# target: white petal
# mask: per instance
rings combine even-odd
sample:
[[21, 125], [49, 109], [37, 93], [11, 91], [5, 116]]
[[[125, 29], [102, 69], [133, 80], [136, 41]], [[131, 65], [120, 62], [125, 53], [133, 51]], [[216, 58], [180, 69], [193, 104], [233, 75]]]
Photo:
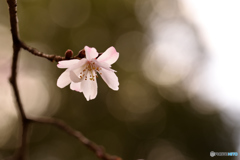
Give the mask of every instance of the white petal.
[[81, 86], [81, 82], [77, 83], [71, 82], [70, 87], [71, 90], [76, 90], [74, 91], [82, 92]]
[[98, 61], [98, 59], [92, 59], [92, 62], [96, 63], [96, 65], [99, 65], [97, 66], [105, 68], [109, 68], [112, 66], [110, 64], [103, 62]]
[[119, 54], [114, 47], [110, 47], [100, 56], [98, 56], [100, 57], [96, 59], [100, 62], [104, 62], [110, 64], [110, 65], [116, 62], [119, 57]]
[[75, 59], [71, 60], [65, 60], [59, 61], [57, 67], [60, 68], [68, 68], [75, 64], [79, 62], [81, 60]]
[[79, 69], [87, 63], [87, 59], [86, 58], [82, 58], [84, 59], [78, 60], [78, 63], [76, 63], [69, 67], [70, 71], [71, 70]]
[[63, 88], [68, 85], [71, 81], [70, 77], [69, 73], [70, 74], [68, 69], [62, 73], [59, 77], [57, 81], [57, 86], [61, 88]]
[[70, 78], [72, 82], [76, 83], [81, 82], [81, 80], [76, 74], [76, 73], [71, 70], [70, 71]]
[[118, 78], [114, 72], [112, 71], [107, 70], [103, 68], [101, 69], [99, 73], [102, 73], [100, 74], [103, 79], [110, 88], [114, 90], [118, 90], [119, 89], [118, 85], [119, 87], [119, 83]]
[[81, 83], [81, 87], [84, 95], [87, 100], [88, 101], [95, 98], [97, 94], [97, 84], [96, 79], [93, 81], [89, 79], [90, 75], [90, 72], [87, 73], [88, 79], [86, 80], [84, 79]]
[[87, 60], [90, 61], [98, 56], [98, 53], [96, 49], [95, 48], [91, 48], [87, 46], [84, 47], [84, 48]]

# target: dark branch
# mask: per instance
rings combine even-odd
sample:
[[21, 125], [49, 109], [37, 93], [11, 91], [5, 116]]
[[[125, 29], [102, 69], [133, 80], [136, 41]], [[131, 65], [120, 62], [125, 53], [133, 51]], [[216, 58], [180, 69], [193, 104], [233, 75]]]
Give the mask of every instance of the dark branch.
[[51, 118], [30, 118], [28, 119], [32, 122], [48, 124], [55, 126], [59, 128], [67, 133], [72, 136], [76, 138], [81, 142], [87, 147], [95, 153], [100, 159], [107, 160], [120, 160], [122, 159], [116, 156], [113, 156], [106, 153], [103, 147], [96, 144], [88, 139], [80, 132], [75, 130], [68, 125], [64, 122], [60, 120]]
[[[16, 50], [22, 48], [28, 51], [34, 55], [45, 58], [51, 61], [54, 61], [59, 62], [57, 61], [65, 60], [65, 57], [58, 56], [54, 55], [49, 55], [42, 52], [40, 52], [36, 49], [28, 46], [23, 42], [20, 40], [19, 35], [18, 25], [17, 10], [17, 0], [7, 0], [7, 1], [9, 8], [10, 21], [12, 37], [13, 41], [13, 46], [16, 47], [17, 47]], [[16, 59], [18, 58], [17, 56]]]
[[7, 0], [9, 6], [9, 10], [10, 20], [11, 29], [13, 44], [13, 56], [12, 61], [11, 76], [9, 79], [13, 89], [16, 100], [17, 106], [18, 106], [19, 116], [21, 120], [22, 127], [21, 136], [21, 141], [19, 149], [16, 153], [14, 157], [19, 160], [24, 160], [26, 147], [27, 139], [28, 121], [25, 114], [21, 100], [18, 89], [17, 80], [17, 65], [19, 54], [21, 48], [21, 44], [19, 39], [18, 30], [17, 8], [17, 2], [14, 0]]
[[[59, 61], [68, 59], [68, 58], [60, 56], [54, 55], [49, 55], [39, 51], [38, 50], [27, 45], [23, 42], [20, 40], [19, 35], [18, 25], [17, 10], [17, 0], [7, 0], [9, 8], [10, 21], [12, 37], [14, 45], [18, 47], [19, 49], [22, 48], [25, 50], [26, 50], [36, 56], [37, 56], [48, 59], [49, 60], [53, 62], [54, 61], [58, 62]], [[79, 55], [76, 55], [76, 56], [69, 58], [72, 59], [76, 59], [80, 58]]]
[[83, 50], [81, 50], [76, 56], [72, 57], [66, 57], [66, 54], [65, 57], [54, 55], [49, 55], [39, 51], [35, 48], [29, 46], [24, 43], [25, 42], [20, 41], [20, 44], [21, 48], [22, 48], [33, 54], [33, 55], [48, 59], [49, 60], [53, 62], [54, 61], [56, 62], [64, 60], [75, 59], [79, 59], [83, 58], [81, 56], [83, 52], [86, 52]]
[[17, 4], [16, 0], [7, 0], [7, 1], [9, 8], [10, 22], [11, 28], [12, 38], [14, 43], [18, 43], [19, 45], [18, 25], [17, 10]]
[[58, 56], [54, 55], [49, 55], [39, 51], [37, 49], [27, 46], [25, 43], [21, 42], [21, 47], [34, 55], [37, 56], [45, 58], [53, 62], [54, 61], [59, 62], [57, 61], [65, 60], [65, 57]]

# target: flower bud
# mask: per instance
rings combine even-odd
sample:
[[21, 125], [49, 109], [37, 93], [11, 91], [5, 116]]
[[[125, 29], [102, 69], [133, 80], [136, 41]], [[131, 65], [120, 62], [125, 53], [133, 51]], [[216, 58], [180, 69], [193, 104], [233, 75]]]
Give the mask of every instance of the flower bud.
[[81, 58], [85, 58], [86, 57], [85, 52], [85, 50], [83, 49], [84, 50], [80, 50], [78, 54], [78, 57]]
[[73, 51], [69, 49], [65, 52], [65, 59], [69, 60], [73, 55]]

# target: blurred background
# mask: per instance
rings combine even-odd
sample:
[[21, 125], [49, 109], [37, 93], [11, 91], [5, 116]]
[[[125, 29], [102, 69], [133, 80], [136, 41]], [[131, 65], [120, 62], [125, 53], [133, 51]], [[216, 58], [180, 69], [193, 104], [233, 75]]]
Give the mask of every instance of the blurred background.
[[[120, 54], [120, 58], [113, 66], [117, 73], [120, 82], [119, 91], [112, 91], [99, 77], [97, 98], [88, 102], [81, 93], [72, 91], [67, 87], [61, 89], [56, 86], [57, 77], [64, 71], [57, 68], [56, 63], [52, 63], [45, 59], [33, 56], [25, 51], [21, 51], [18, 81], [22, 99], [27, 115], [56, 117], [64, 121], [74, 128], [80, 131], [88, 138], [105, 147], [108, 152], [119, 156], [126, 160], [135, 160], [139, 159], [152, 160], [204, 160], [211, 159], [209, 151], [222, 152], [240, 152], [239, 126], [240, 100], [240, 76], [239, 72], [240, 66], [239, 45], [240, 39], [240, 2], [236, 0], [203, 0], [199, 1], [183, 0], [41, 0], [20, 0], [18, 4], [19, 27], [21, 39], [30, 45], [48, 54], [64, 55], [66, 49], [72, 49], [76, 55], [86, 45], [96, 48], [100, 52], [104, 52], [109, 46], [114, 46]], [[12, 89], [8, 82], [10, 74], [12, 51], [12, 45], [7, 4], [5, 0], [0, 0], [0, 146], [0, 158], [11, 155], [18, 144], [19, 122], [14, 104]], [[35, 124], [31, 126], [29, 140], [29, 159], [34, 160], [97, 160], [95, 155], [72, 137], [52, 126], [41, 124]], [[214, 159], [238, 159], [238, 157], [214, 157]]]

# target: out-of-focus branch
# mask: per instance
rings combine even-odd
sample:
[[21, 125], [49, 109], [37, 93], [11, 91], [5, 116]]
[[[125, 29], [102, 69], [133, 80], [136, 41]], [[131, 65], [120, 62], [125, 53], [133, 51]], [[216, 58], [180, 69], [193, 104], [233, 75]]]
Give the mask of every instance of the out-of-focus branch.
[[96, 156], [103, 160], [123, 160], [119, 157], [110, 155], [106, 153], [103, 147], [96, 144], [88, 139], [80, 132], [76, 130], [75, 130], [68, 125], [64, 122], [60, 120], [51, 118], [30, 118], [28, 119], [32, 122], [39, 123], [49, 124], [57, 127], [64, 131], [70, 135], [76, 138], [81, 142], [87, 147], [94, 152], [95, 152]]
[[9, 8], [10, 21], [12, 38], [13, 42], [13, 56], [12, 61], [11, 76], [9, 80], [12, 86], [16, 100], [17, 106], [19, 112], [19, 116], [21, 120], [21, 142], [19, 148], [14, 156], [7, 158], [13, 160], [25, 160], [26, 149], [27, 139], [27, 134], [30, 122], [50, 124], [58, 127], [72, 136], [75, 137], [87, 147], [95, 153], [100, 159], [105, 160], [121, 160], [121, 158], [107, 154], [103, 148], [88, 139], [80, 132], [75, 130], [62, 121], [55, 119], [51, 118], [45, 119], [47, 118], [33, 118], [29, 119], [26, 115], [22, 104], [18, 88], [17, 81], [17, 65], [20, 49], [24, 49], [28, 51], [34, 55], [45, 58], [51, 61], [59, 61], [67, 59], [79, 59], [85, 57], [85, 51], [81, 50], [76, 56], [72, 57], [72, 53], [66, 51], [65, 57], [58, 56], [54, 55], [48, 55], [42, 52], [40, 52], [36, 49], [28, 46], [20, 40], [19, 35], [18, 27], [17, 8], [17, 0], [7, 0]]

